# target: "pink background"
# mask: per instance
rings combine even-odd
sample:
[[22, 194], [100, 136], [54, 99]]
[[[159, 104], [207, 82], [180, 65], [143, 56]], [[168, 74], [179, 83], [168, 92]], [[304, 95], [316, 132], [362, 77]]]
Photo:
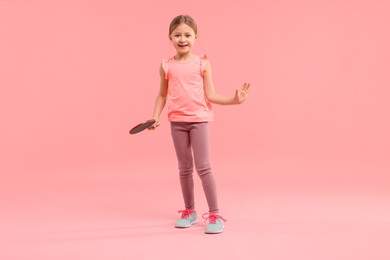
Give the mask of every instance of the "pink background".
[[[390, 243], [390, 117], [390, 33], [390, 4], [386, 1], [312, 1], [306, 0], [254, 1], [186, 1], [86, 1], [22, 1], [0, 1], [0, 99], [1, 131], [0, 231], [0, 259], [153, 259], [158, 256], [193, 259], [205, 258], [228, 259], [389, 259], [390, 253], [384, 247]], [[189, 13], [198, 23], [200, 37], [194, 52], [207, 54], [213, 65], [214, 83], [218, 92], [229, 96], [245, 81], [251, 82], [250, 98], [243, 105], [227, 107], [215, 106], [216, 120], [210, 124], [213, 166], [219, 189], [222, 215], [228, 219], [225, 234], [218, 236], [204, 236], [202, 221], [190, 230], [177, 230], [172, 228], [182, 204], [177, 175], [177, 167], [165, 110], [158, 130], [133, 136], [127, 134], [130, 127], [150, 117], [159, 85], [158, 67], [161, 60], [175, 54], [167, 36], [169, 23], [175, 15]], [[196, 196], [199, 214], [208, 211], [198, 178]]]

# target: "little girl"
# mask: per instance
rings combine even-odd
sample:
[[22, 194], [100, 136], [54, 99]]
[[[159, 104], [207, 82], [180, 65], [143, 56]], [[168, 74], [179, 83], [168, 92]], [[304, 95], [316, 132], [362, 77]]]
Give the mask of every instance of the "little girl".
[[219, 213], [217, 198], [216, 185], [211, 169], [209, 158], [209, 148], [208, 121], [212, 121], [214, 117], [210, 103], [225, 105], [241, 104], [247, 97], [250, 84], [245, 82], [241, 89], [237, 89], [234, 97], [226, 97], [216, 93], [213, 85], [211, 65], [205, 55], [197, 56], [191, 51], [198, 37], [196, 23], [190, 16], [180, 15], [173, 19], [169, 28], [169, 38], [176, 50], [176, 55], [168, 59], [162, 61], [160, 68], [160, 89], [155, 102], [153, 117], [157, 122], [148, 129], [153, 130], [159, 126], [159, 118], [167, 100], [169, 105], [168, 116], [171, 126], [171, 133], [178, 161], [181, 188], [185, 206], [185, 210], [180, 210], [181, 218], [176, 222], [175, 227], [180, 228], [186, 228], [197, 222], [197, 215], [195, 210], [194, 199], [193, 163], [202, 183], [209, 209], [209, 213], [203, 214], [203, 218], [208, 220], [205, 232], [211, 234], [223, 232], [225, 219]]

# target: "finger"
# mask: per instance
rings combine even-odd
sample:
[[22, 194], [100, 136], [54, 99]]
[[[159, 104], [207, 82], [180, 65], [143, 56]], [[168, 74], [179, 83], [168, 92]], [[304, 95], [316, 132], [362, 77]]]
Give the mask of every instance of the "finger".
[[148, 130], [155, 130], [160, 124], [161, 123], [157, 122], [156, 123], [149, 127]]
[[243, 88], [245, 92], [248, 92], [250, 85], [249, 83], [245, 83], [244, 87]]

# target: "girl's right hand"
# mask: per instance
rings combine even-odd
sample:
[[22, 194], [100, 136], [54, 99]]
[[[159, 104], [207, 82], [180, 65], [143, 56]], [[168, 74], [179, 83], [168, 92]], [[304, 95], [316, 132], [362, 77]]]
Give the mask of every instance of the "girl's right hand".
[[147, 129], [149, 130], [155, 130], [160, 124], [158, 120], [156, 119], [155, 118], [156, 122], [157, 123], [155, 123], [151, 126]]

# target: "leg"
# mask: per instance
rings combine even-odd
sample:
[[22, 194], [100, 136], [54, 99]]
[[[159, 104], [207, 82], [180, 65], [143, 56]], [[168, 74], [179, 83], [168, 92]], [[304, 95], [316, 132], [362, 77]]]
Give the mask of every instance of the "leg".
[[193, 168], [193, 161], [191, 149], [191, 145], [189, 132], [187, 129], [187, 123], [183, 123], [171, 122], [171, 132], [176, 153], [178, 161], [179, 172], [181, 188], [186, 210], [187, 209], [195, 209], [194, 196]]
[[208, 122], [203, 122], [201, 123], [193, 123], [191, 129], [190, 134], [192, 149], [193, 149], [195, 165], [197, 172], [201, 179], [202, 184], [208, 204], [210, 213], [218, 213], [219, 211], [217, 198], [216, 183], [213, 175], [211, 170], [211, 166], [209, 158], [209, 143]]

